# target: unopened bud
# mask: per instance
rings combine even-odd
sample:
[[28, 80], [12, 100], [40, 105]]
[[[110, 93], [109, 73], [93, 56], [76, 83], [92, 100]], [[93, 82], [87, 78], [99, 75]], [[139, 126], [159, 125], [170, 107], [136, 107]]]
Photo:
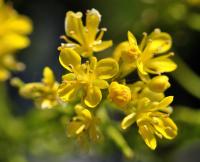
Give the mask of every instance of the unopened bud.
[[170, 87], [169, 78], [166, 76], [164, 75], [160, 75], [162, 76], [157, 76], [152, 79], [149, 83], [149, 85], [148, 83], [150, 89], [153, 91], [158, 92], [158, 93], [163, 92], [168, 88]]
[[131, 93], [130, 88], [124, 85], [120, 84], [116, 82], [112, 82], [109, 88], [109, 97], [116, 105], [121, 106], [125, 106], [131, 99]]

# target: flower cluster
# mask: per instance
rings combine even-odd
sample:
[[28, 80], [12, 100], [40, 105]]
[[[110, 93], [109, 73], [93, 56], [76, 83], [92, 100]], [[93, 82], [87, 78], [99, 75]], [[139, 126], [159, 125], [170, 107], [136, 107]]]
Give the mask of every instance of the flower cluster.
[[32, 24], [30, 20], [26, 16], [20, 15], [13, 9], [11, 5], [7, 4], [4, 3], [4, 0], [0, 0], [0, 52], [0, 82], [3, 81], [7, 80], [10, 76], [10, 71], [19, 71], [24, 69], [25, 68], [24, 64], [16, 61], [15, 59], [15, 55], [16, 51], [17, 51], [24, 48], [28, 46], [30, 42], [26, 34], [30, 34], [32, 30]]
[[169, 80], [167, 76], [162, 73], [170, 72], [175, 70], [177, 66], [169, 57], [173, 55], [171, 52], [166, 54], [164, 53], [168, 52], [171, 46], [172, 42], [170, 35], [166, 33], [162, 32], [158, 29], [156, 29], [148, 36], [145, 32], [144, 36], [139, 46], [134, 35], [130, 32], [128, 32], [128, 41], [123, 42], [118, 45], [114, 53], [114, 58], [118, 61], [119, 65], [119, 69], [118, 78], [122, 79], [128, 75], [132, 78], [133, 72], [137, 70], [139, 81], [129, 84], [124, 84], [115, 82], [110, 85], [109, 92], [109, 96], [110, 100], [116, 104], [126, 115], [121, 124], [121, 129], [126, 129], [136, 122], [139, 128], [139, 132], [147, 145], [153, 150], [157, 147], [156, 136], [160, 138], [164, 137], [168, 139], [173, 139], [177, 134], [177, 128], [174, 122], [170, 119], [169, 115], [172, 113], [172, 109], [169, 105], [173, 100], [172, 96], [165, 97], [164, 93], [170, 86]]
[[[170, 87], [169, 78], [163, 73], [175, 71], [177, 65], [170, 58], [173, 54], [170, 50], [172, 44], [172, 40], [169, 34], [156, 29], [148, 35], [145, 32], [141, 43], [138, 43], [132, 32], [128, 32], [128, 40], [121, 43], [116, 47], [111, 57], [101, 59], [95, 58], [95, 53], [105, 50], [112, 45], [112, 41], [102, 41], [105, 28], [99, 29], [99, 25], [101, 20], [101, 15], [97, 10], [93, 9], [86, 12], [86, 23], [82, 23], [82, 12], [75, 13], [71, 11], [67, 12], [65, 22], [65, 30], [66, 34], [60, 37], [66, 41], [58, 49], [60, 53], [59, 58], [59, 62], [66, 71], [62, 78], [61, 85], [54, 80], [53, 74], [49, 68], [45, 68], [42, 83], [35, 83], [21, 84], [20, 89], [20, 94], [25, 97], [33, 99], [40, 108], [50, 108], [62, 103], [72, 104], [75, 116], [67, 123], [67, 133], [69, 137], [75, 137], [80, 141], [86, 140], [95, 142], [100, 140], [103, 133], [101, 126], [106, 125], [108, 131], [114, 131], [106, 133], [116, 140], [122, 140], [115, 142], [123, 149], [125, 146], [125, 154], [130, 155], [130, 150], [126, 145], [126, 141], [123, 141], [123, 137], [112, 123], [115, 122], [121, 125], [121, 129], [126, 129], [135, 123], [139, 128], [138, 132], [142, 137], [147, 145], [154, 150], [157, 145], [156, 136], [160, 138], [173, 139], [177, 134], [177, 128], [170, 116], [172, 109], [170, 105], [173, 100], [172, 96], [166, 97], [164, 93]], [[124, 114], [124, 118], [120, 122], [110, 119], [104, 103], [115, 106]], [[127, 78], [134, 78], [134, 82], [127, 82]], [[14, 83], [19, 85], [19, 81], [15, 80]], [[113, 106], [108, 106], [112, 109]]]
[[57, 90], [59, 85], [57, 81], [55, 79], [54, 75], [52, 71], [49, 67], [45, 67], [43, 71], [43, 77], [41, 82], [24, 83], [18, 78], [14, 78], [11, 80], [11, 84], [19, 88], [19, 94], [23, 97], [27, 99], [31, 99], [34, 100], [35, 105], [40, 108], [43, 109], [49, 109], [54, 107], [60, 104], [58, 99], [57, 96]]

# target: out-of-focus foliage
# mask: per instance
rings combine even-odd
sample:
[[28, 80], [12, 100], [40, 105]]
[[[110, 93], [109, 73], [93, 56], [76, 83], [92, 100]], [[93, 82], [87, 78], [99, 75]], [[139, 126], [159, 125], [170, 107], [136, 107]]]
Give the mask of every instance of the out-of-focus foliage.
[[65, 121], [67, 117], [66, 114], [69, 114], [63, 108], [58, 111], [50, 110], [45, 111], [41, 111], [38, 109], [33, 109], [25, 116], [18, 117], [13, 115], [10, 109], [10, 102], [7, 94], [6, 93], [6, 89], [2, 83], [0, 86], [0, 108], [1, 106], [0, 113], [0, 161], [5, 162], [24, 162], [28, 161], [27, 156], [41, 156], [49, 154], [56, 155], [67, 153], [69, 153], [71, 149], [70, 148], [71, 145], [69, 140], [66, 140], [65, 129]]
[[[104, 16], [104, 22], [111, 27], [111, 31], [114, 35], [119, 36], [124, 31], [131, 27], [135, 33], [139, 33], [150, 29], [153, 27], [160, 27], [166, 29], [171, 29], [177, 30], [181, 28], [188, 27], [194, 30], [200, 30], [199, 17], [199, 10], [200, 6], [199, 4], [199, 0], [161, 0], [163, 1], [157, 0], [129, 0], [119, 1], [111, 0], [105, 3], [108, 6], [112, 6], [112, 14], [109, 12], [110, 8], [104, 8], [104, 2], [100, 1], [92, 1], [90, 6], [98, 6], [100, 9], [105, 11], [108, 15], [105, 15]], [[115, 25], [120, 22], [124, 22], [116, 28]], [[112, 19], [109, 18], [108, 14], [109, 15], [112, 15]]]

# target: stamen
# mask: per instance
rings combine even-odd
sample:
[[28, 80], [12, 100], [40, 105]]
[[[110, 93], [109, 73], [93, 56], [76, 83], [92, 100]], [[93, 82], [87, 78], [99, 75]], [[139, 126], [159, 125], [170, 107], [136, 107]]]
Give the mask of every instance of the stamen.
[[72, 41], [65, 36], [66, 35], [61, 35], [60, 38], [61, 39], [65, 40], [67, 43], [73, 43], [73, 41]]
[[106, 30], [107, 32], [107, 29], [105, 28], [101, 28], [100, 32], [96, 40], [97, 41], [102, 40], [103, 36]]
[[140, 50], [143, 51], [146, 44], [147, 38], [147, 33], [145, 31], [143, 34], [143, 37], [139, 47]]

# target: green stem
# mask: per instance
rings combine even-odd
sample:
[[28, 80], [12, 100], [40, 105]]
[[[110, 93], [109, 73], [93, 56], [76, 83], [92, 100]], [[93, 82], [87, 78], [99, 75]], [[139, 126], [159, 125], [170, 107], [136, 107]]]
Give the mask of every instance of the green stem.
[[106, 126], [105, 129], [106, 132], [109, 138], [113, 140], [115, 143], [121, 150], [126, 157], [130, 159], [133, 158], [134, 154], [134, 152], [129, 146], [123, 136], [121, 132], [117, 129], [115, 125], [112, 125], [112, 122], [110, 120], [106, 110], [105, 111], [105, 107], [102, 109], [98, 111], [100, 117], [101, 115], [102, 122], [104, 122]]
[[119, 131], [118, 129], [117, 129], [113, 126], [108, 126], [106, 130], [108, 135], [116, 144], [122, 151], [126, 157], [130, 159], [133, 158], [134, 154], [133, 150], [129, 147], [126, 141], [122, 135]]
[[186, 123], [191, 124], [193, 124], [200, 125], [200, 110], [196, 110], [188, 107], [182, 106], [176, 106], [174, 110], [174, 116], [175, 120]]
[[200, 99], [200, 77], [192, 71], [193, 70], [189, 67], [187, 65], [180, 57], [176, 56], [175, 59], [175, 61], [178, 65], [178, 67], [176, 71], [172, 73], [172, 75], [175, 79], [175, 80], [181, 84], [181, 86], [191, 94], [199, 99]]

